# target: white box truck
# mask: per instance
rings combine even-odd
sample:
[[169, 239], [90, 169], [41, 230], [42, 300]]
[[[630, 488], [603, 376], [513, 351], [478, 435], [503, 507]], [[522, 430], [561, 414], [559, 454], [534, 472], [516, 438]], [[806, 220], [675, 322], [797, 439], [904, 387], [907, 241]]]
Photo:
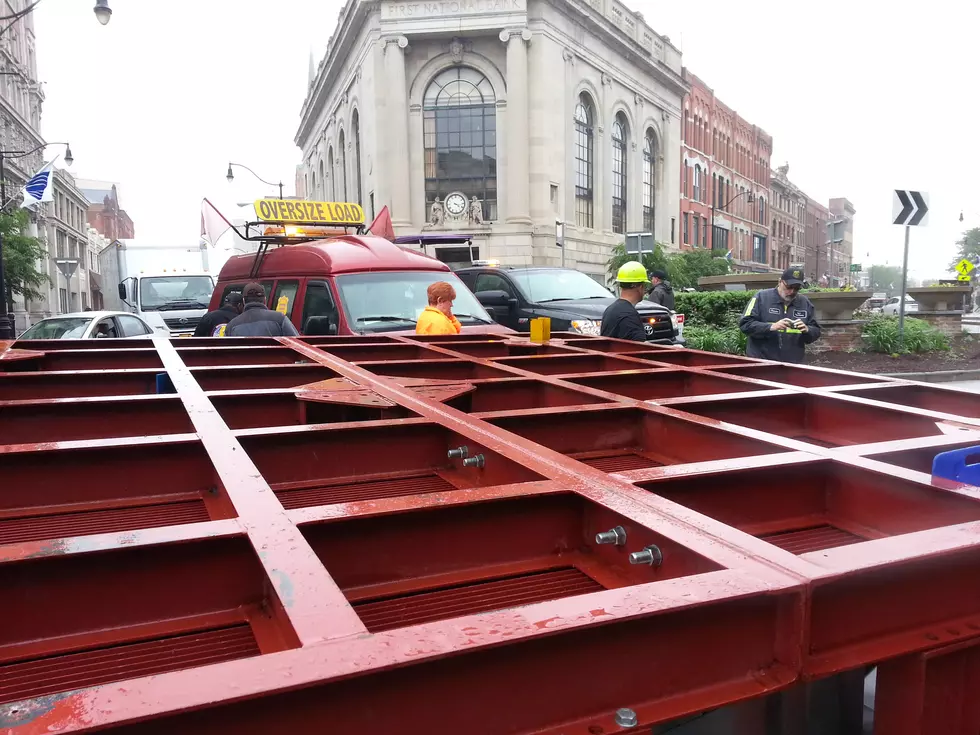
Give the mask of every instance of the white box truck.
[[168, 246], [142, 245], [130, 240], [116, 240], [99, 254], [99, 262], [106, 289], [104, 296], [105, 309], [135, 312], [160, 332], [167, 331], [173, 336], [190, 336], [207, 310], [214, 287], [214, 279], [208, 268], [209, 255], [207, 246]]

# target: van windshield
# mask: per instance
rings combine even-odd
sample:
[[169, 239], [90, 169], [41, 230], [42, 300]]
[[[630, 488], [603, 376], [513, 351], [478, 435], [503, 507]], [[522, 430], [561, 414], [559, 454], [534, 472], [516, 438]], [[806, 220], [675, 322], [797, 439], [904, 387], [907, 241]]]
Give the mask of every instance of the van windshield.
[[403, 330], [413, 327], [428, 304], [427, 289], [432, 283], [443, 281], [450, 283], [456, 291], [453, 313], [463, 325], [491, 324], [492, 320], [485, 310], [458, 277], [448, 272], [418, 271], [403, 271], [344, 275], [336, 278], [342, 304], [351, 330], [358, 332], [371, 332]]
[[207, 308], [214, 288], [213, 280], [210, 276], [191, 275], [187, 276], [147, 277], [140, 280], [140, 304], [143, 311], [156, 311]]

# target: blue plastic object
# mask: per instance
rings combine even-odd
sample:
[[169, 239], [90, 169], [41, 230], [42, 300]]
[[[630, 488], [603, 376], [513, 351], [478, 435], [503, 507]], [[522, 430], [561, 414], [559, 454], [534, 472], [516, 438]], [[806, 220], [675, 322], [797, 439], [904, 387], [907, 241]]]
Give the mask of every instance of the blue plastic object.
[[[942, 453], [937, 455], [934, 459], [932, 472], [933, 476], [939, 477], [971, 485], [980, 486], [980, 445]], [[967, 463], [968, 458], [974, 460], [972, 463]]]
[[161, 373], [156, 375], [156, 394], [173, 394], [177, 392], [168, 374], [166, 373]]

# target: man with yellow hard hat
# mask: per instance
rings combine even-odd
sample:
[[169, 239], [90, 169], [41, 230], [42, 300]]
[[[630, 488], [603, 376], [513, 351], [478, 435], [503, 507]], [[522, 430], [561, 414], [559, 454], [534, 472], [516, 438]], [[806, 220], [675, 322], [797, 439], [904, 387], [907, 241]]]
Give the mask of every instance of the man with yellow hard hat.
[[650, 283], [646, 270], [641, 262], [631, 261], [624, 264], [618, 271], [616, 280], [620, 288], [620, 298], [610, 305], [603, 314], [601, 325], [601, 336], [644, 342], [647, 336], [635, 306], [644, 298], [646, 288]]

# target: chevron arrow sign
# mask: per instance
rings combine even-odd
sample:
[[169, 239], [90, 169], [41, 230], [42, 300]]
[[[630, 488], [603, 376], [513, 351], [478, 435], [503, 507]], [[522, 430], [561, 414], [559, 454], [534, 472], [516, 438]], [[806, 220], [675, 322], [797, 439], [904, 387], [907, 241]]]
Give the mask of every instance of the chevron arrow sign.
[[919, 191], [909, 190], [895, 190], [893, 198], [893, 225], [924, 226], [928, 224], [928, 194]]

